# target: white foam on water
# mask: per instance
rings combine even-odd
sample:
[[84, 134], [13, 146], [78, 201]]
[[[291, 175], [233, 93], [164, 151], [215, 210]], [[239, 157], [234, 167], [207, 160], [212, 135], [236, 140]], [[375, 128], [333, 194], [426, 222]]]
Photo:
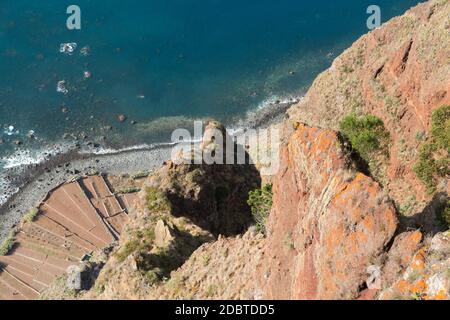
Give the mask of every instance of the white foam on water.
[[113, 148], [101, 148], [103, 147], [92, 149], [85, 149], [78, 152], [81, 154], [107, 155], [108, 155], [121, 153], [131, 151], [147, 150], [156, 149], [159, 147], [167, 147], [174, 146], [180, 143], [197, 143], [201, 142], [201, 139], [194, 139], [181, 142], [168, 142], [149, 144], [143, 144], [135, 145], [117, 149]]
[[8, 127], [4, 129], [4, 134], [6, 134], [8, 136], [16, 135], [20, 134], [20, 131], [16, 129], [13, 125], [9, 125]]
[[288, 95], [286, 96], [273, 95], [259, 103], [256, 109], [259, 110], [265, 109], [269, 107], [272, 107], [276, 105], [288, 104], [292, 104], [300, 102], [303, 98], [303, 96]]
[[74, 149], [75, 145], [64, 142], [66, 143], [56, 144], [39, 149], [19, 149], [9, 155], [0, 158], [0, 205], [4, 204], [8, 199], [20, 190], [20, 188], [13, 186], [7, 177], [7, 175], [21, 175], [21, 170], [25, 170], [26, 167], [30, 165], [43, 163], [49, 159], [51, 155], [62, 154], [66, 153]]
[[35, 164], [39, 164], [44, 162], [48, 160], [50, 155], [62, 154], [73, 150], [74, 146], [73, 144], [63, 143], [65, 144], [57, 144], [43, 148], [39, 149], [19, 149], [10, 155], [6, 156], [0, 158], [0, 168], [9, 169]]
[[12, 188], [9, 182], [6, 178], [0, 176], [0, 206], [4, 204], [9, 198], [19, 191], [19, 188]]
[[60, 46], [59, 52], [62, 53], [70, 55], [74, 53], [77, 47], [77, 43], [73, 43], [74, 42], [70, 43], [61, 43]]
[[8, 169], [26, 165], [37, 164], [45, 160], [45, 157], [42, 155], [34, 155], [28, 150], [23, 150], [15, 152], [13, 155], [6, 157], [0, 159], [2, 160], [0, 160], [3, 164], [3, 168]]
[[276, 115], [285, 110], [286, 106], [287, 106], [299, 103], [304, 99], [304, 95], [290, 95], [282, 96], [278, 95], [274, 95], [260, 102], [256, 107], [249, 110], [247, 112], [243, 118], [238, 119], [235, 123], [231, 124], [229, 131], [234, 133], [235, 136], [243, 132], [250, 127], [260, 123], [260, 121], [268, 117], [270, 118], [271, 114]]
[[139, 145], [135, 145], [127, 147], [116, 149], [115, 148], [101, 147], [93, 149], [84, 149], [79, 151], [80, 154], [87, 154], [102, 155], [115, 154], [129, 151], [133, 151], [150, 149], [152, 145], [145, 144], [141, 144]]

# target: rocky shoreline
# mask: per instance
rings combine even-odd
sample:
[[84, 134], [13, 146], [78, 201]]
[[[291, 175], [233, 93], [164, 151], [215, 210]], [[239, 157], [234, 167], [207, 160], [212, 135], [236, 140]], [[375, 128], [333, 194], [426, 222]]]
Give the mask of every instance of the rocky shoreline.
[[49, 190], [68, 180], [77, 175], [88, 175], [94, 172], [107, 173], [113, 175], [132, 174], [155, 169], [161, 165], [164, 161], [170, 158], [171, 147], [163, 147], [125, 151], [117, 153], [101, 155], [89, 154], [83, 154], [72, 152], [59, 156], [55, 157], [49, 161], [38, 165], [29, 166], [21, 175], [17, 177], [15, 183], [22, 186], [19, 191], [6, 201], [0, 208], [0, 241], [3, 240], [11, 228], [15, 226], [26, 212], [37, 205], [45, 196]]
[[[50, 157], [47, 161], [37, 164], [30, 165], [26, 167], [8, 169], [8, 174], [13, 181], [14, 187], [20, 189], [0, 206], [0, 243], [6, 237], [8, 233], [30, 209], [36, 207], [50, 190], [77, 175], [88, 175], [94, 173], [103, 173], [113, 175], [133, 174], [144, 171], [149, 171], [159, 168], [166, 160], [170, 159], [172, 146], [163, 144], [129, 150], [125, 149], [117, 152], [104, 154], [84, 153], [75, 150]], [[291, 98], [286, 101], [276, 101], [265, 108], [257, 110], [251, 114], [247, 114], [245, 118], [236, 122], [239, 128], [265, 128], [282, 120], [287, 109], [299, 101], [299, 98]]]

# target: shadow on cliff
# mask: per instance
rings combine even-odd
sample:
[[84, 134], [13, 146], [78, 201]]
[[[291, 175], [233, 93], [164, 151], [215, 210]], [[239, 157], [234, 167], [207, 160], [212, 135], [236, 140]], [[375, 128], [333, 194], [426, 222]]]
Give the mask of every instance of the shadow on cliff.
[[[175, 183], [179, 188], [167, 191], [167, 197], [172, 205], [172, 214], [177, 217], [185, 216], [191, 219], [193, 223], [217, 236], [219, 235], [232, 236], [244, 233], [254, 222], [250, 207], [247, 203], [249, 192], [261, 187], [261, 178], [258, 170], [252, 162], [250, 157], [243, 146], [235, 144], [234, 153], [234, 163], [237, 163], [237, 153], [245, 154], [245, 164], [183, 164], [174, 168], [177, 177]], [[193, 180], [186, 184], [186, 177]]]
[[348, 165], [352, 167], [356, 170], [373, 179], [376, 181], [375, 177], [371, 174], [369, 165], [366, 160], [364, 160], [356, 150], [352, 148], [351, 142], [338, 131], [337, 135], [339, 143], [342, 149], [348, 158]]
[[442, 192], [434, 195], [433, 199], [429, 202], [422, 212], [410, 217], [400, 216], [400, 221], [399, 232], [407, 231], [413, 229], [420, 229], [422, 233], [426, 236], [433, 236], [438, 233], [446, 230], [446, 228], [440, 220], [439, 215], [445, 204], [449, 200], [449, 196], [446, 192]]
[[171, 272], [182, 266], [189, 258], [196, 249], [206, 242], [211, 241], [209, 238], [202, 236], [195, 236], [187, 232], [176, 229], [174, 232], [176, 233], [176, 241], [174, 241], [165, 249], [157, 253], [148, 253], [144, 252], [139, 255], [136, 260], [138, 269], [142, 272], [153, 274], [160, 279], [166, 278], [170, 278]]

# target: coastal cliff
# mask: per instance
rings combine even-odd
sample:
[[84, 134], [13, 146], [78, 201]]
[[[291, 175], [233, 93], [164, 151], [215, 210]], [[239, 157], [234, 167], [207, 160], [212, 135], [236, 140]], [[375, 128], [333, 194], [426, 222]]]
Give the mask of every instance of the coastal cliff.
[[[439, 107], [450, 104], [450, 42], [449, 1], [428, 1], [409, 10], [402, 16], [394, 18], [379, 28], [362, 37], [334, 61], [331, 67], [317, 77], [303, 101], [289, 110], [290, 122], [298, 121], [313, 126], [338, 130], [341, 120], [351, 112], [359, 115], [372, 114], [380, 118], [390, 135], [389, 159], [375, 157], [370, 160], [371, 172], [381, 182], [403, 214], [413, 215], [423, 210], [432, 197], [416, 175], [413, 169], [419, 158], [420, 147], [430, 135], [432, 111]], [[440, 179], [436, 184], [436, 190], [449, 193], [450, 187], [447, 179]]]
[[[272, 185], [271, 209], [263, 230], [254, 224], [248, 199], [249, 192], [263, 186], [255, 167], [251, 165], [194, 165], [167, 163], [149, 177], [130, 213], [130, 220], [118, 244], [106, 252], [97, 253], [83, 271], [91, 275], [97, 258], [103, 266], [90, 290], [74, 292], [57, 283], [42, 295], [48, 299], [320, 299], [450, 299], [450, 236], [445, 218], [448, 214], [450, 185], [448, 171], [450, 114], [450, 1], [434, 0], [419, 5], [359, 39], [334, 62], [330, 69], [319, 75], [302, 101], [290, 109], [281, 127], [283, 131], [279, 171], [273, 176], [262, 179]], [[386, 140], [377, 144], [377, 150], [359, 149], [343, 122], [349, 116], [357, 123], [376, 123], [366, 133], [380, 139], [380, 132], [385, 133]], [[419, 166], [426, 146], [433, 146], [430, 154], [438, 169], [425, 176]], [[206, 136], [201, 146], [210, 148], [215, 143]], [[209, 127], [224, 131], [221, 125], [213, 122]]]

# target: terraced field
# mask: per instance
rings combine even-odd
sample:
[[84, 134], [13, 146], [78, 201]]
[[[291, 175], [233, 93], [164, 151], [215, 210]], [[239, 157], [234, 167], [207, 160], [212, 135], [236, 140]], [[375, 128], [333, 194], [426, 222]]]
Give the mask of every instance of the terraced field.
[[90, 176], [66, 183], [49, 192], [45, 199], [40, 203], [38, 214], [30, 221], [24, 222], [15, 237], [14, 246], [6, 256], [0, 256], [0, 300], [13, 300], [34, 299], [58, 277], [65, 273], [68, 268], [78, 264], [87, 254], [107, 246], [118, 239], [124, 225], [128, 219], [128, 209], [135, 199], [135, 194], [116, 195], [111, 192], [107, 182], [103, 176]]

